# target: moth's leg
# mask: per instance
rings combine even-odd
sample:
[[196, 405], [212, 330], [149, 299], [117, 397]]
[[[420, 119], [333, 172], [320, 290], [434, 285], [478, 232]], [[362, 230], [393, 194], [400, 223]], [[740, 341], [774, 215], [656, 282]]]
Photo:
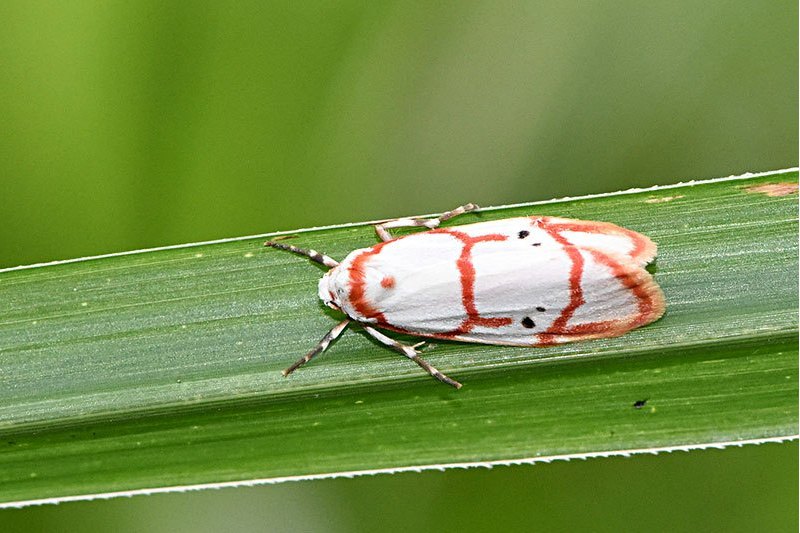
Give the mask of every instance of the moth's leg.
[[429, 229], [433, 229], [439, 226], [441, 222], [455, 217], [462, 214], [478, 209], [478, 206], [470, 203], [459, 207], [443, 214], [436, 218], [431, 219], [413, 218], [401, 218], [380, 223], [375, 225], [375, 229], [377, 234], [382, 241], [386, 241], [394, 239], [387, 229], [405, 227], [425, 227]]
[[274, 241], [268, 241], [263, 244], [266, 246], [288, 251], [310, 258], [311, 260], [330, 268], [336, 267], [339, 263], [333, 259], [312, 249], [306, 250], [294, 246], [276, 242]]
[[286, 377], [298, 368], [308, 362], [314, 357], [320, 353], [326, 350], [329, 345], [340, 336], [350, 322], [350, 319], [346, 319], [335, 326], [325, 335], [315, 348], [288, 368], [282, 371], [283, 376]]
[[365, 330], [374, 338], [380, 342], [399, 352], [418, 364], [422, 368], [432, 376], [443, 383], [450, 385], [458, 389], [462, 388], [462, 384], [450, 378], [442, 373], [426, 361], [419, 357], [419, 352], [415, 349], [425, 343], [423, 342], [419, 343], [413, 346], [407, 346], [387, 336], [368, 325], [362, 324]]

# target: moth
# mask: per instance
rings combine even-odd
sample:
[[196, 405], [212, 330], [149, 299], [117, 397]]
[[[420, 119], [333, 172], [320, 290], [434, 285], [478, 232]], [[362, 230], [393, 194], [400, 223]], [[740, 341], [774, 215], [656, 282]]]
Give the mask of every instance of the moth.
[[[264, 245], [302, 255], [329, 268], [319, 281], [318, 294], [324, 304], [345, 314], [346, 318], [333, 327], [310, 352], [282, 372], [285, 377], [323, 351], [344, 331], [350, 322], [357, 322], [374, 339], [406, 356], [439, 381], [460, 389], [461, 385], [420, 357], [419, 348], [424, 342], [409, 346], [396, 341], [379, 330], [387, 330], [416, 336], [486, 344], [531, 347], [549, 346], [568, 342], [618, 336], [659, 319], [665, 311], [664, 295], [645, 266], [656, 257], [657, 247], [647, 236], [610, 223], [541, 216], [518, 217], [440, 229], [441, 222], [479, 208], [469, 203], [435, 218], [404, 218], [377, 223], [374, 227], [381, 242], [371, 247], [352, 251], [341, 263], [314, 250], [307, 250], [271, 240]], [[428, 230], [394, 238], [388, 230], [403, 227], [423, 227]]]

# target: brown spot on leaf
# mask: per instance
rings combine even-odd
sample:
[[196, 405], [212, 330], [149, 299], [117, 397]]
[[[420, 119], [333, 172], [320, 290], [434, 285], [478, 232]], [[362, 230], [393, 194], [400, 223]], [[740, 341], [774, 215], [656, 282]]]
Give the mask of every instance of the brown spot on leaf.
[[778, 197], [798, 193], [798, 183], [785, 182], [783, 183], [765, 184], [761, 185], [746, 187], [745, 190], [751, 193], [760, 193], [772, 197]]
[[684, 195], [675, 195], [677, 196], [654, 197], [649, 198], [643, 201], [646, 203], [652, 204], [657, 203], [662, 203], [669, 202], [674, 200], [679, 199], [684, 197]]

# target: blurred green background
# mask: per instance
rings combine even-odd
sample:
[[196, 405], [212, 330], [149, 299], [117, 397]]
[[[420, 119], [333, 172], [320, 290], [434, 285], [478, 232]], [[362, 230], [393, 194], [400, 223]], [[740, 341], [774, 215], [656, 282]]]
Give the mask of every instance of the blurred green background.
[[[20, 1], [0, 1], [0, 267], [146, 247], [444, 210], [468, 201], [494, 205], [797, 166], [798, 4], [792, 1], [646, 2], [626, 1], [298, 2]], [[796, 443], [666, 456], [601, 460], [462, 472], [410, 474], [98, 502], [0, 512], [0, 527], [23, 530], [217, 530], [223, 528], [345, 531], [423, 527], [459, 531], [511, 528], [677, 531], [716, 530], [797, 531], [798, 467]]]

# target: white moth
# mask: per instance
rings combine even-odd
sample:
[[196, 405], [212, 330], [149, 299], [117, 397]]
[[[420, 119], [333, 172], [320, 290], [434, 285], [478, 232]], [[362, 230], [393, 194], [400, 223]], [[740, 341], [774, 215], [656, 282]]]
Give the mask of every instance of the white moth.
[[[319, 280], [319, 296], [326, 305], [342, 312], [348, 317], [332, 328], [314, 349], [283, 372], [284, 377], [323, 351], [340, 335], [351, 321], [361, 324], [369, 335], [413, 360], [436, 379], [460, 389], [461, 384], [438, 371], [419, 356], [418, 346], [403, 345], [374, 328], [428, 337], [486, 344], [537, 347], [581, 340], [614, 337], [659, 319], [666, 308], [662, 291], [644, 267], [656, 256], [656, 245], [646, 236], [610, 223], [537, 216], [514, 218], [439, 229], [440, 222], [478, 208], [470, 203], [433, 219], [405, 218], [377, 224], [375, 230], [383, 242], [369, 248], [354, 250], [340, 263], [320, 253], [272, 241], [264, 245], [299, 253], [331, 269]], [[392, 238], [387, 229], [402, 227], [426, 227], [429, 231]]]

